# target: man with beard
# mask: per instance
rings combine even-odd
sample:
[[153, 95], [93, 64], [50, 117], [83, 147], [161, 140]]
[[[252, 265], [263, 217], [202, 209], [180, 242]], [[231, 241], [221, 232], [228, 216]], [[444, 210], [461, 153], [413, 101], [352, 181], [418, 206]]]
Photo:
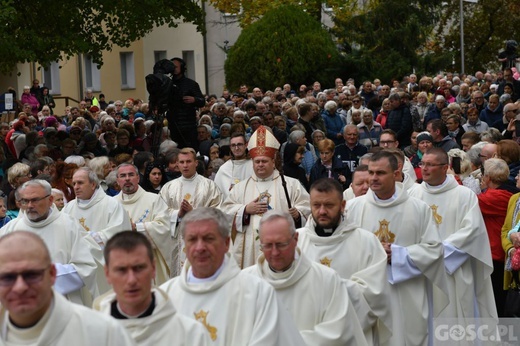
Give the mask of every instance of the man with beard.
[[20, 203], [24, 209], [20, 216], [10, 222], [0, 230], [0, 235], [4, 235], [21, 230], [32, 232], [41, 237], [49, 249], [52, 261], [55, 265], [58, 277], [54, 285], [54, 290], [64, 295], [73, 302], [90, 306], [92, 296], [97, 296], [98, 292], [95, 279], [96, 263], [89, 249], [97, 250], [100, 255], [101, 250], [97, 245], [85, 232], [76, 220], [64, 213], [60, 213], [53, 203], [52, 189], [49, 183], [43, 180], [36, 179], [24, 183], [18, 190]]
[[358, 228], [350, 222], [350, 218], [345, 213], [345, 203], [341, 184], [334, 179], [324, 178], [317, 181], [311, 186], [310, 199], [312, 217], [308, 221], [304, 228], [298, 229], [298, 243], [302, 253], [313, 262], [320, 263], [333, 269], [346, 281], [349, 295], [359, 319], [367, 341], [371, 345], [383, 344], [389, 337], [391, 329], [391, 324], [388, 298], [385, 293], [388, 289], [386, 269], [386, 255], [383, 248], [377, 238], [368, 231]]

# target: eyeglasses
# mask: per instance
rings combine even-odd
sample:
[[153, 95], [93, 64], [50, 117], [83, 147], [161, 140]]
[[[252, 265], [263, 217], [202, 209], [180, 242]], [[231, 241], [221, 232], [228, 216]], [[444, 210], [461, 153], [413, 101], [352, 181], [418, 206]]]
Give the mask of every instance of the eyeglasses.
[[390, 140], [386, 141], [380, 141], [380, 144], [383, 145], [387, 145], [392, 144], [396, 142], [395, 140]]
[[230, 147], [233, 148], [240, 148], [245, 146], [245, 144], [243, 143], [234, 143], [236, 144], [231, 144]]
[[447, 165], [447, 163], [435, 164], [424, 162], [423, 163], [422, 161], [418, 163], [418, 166], [422, 168], [427, 167], [431, 167], [442, 166]]
[[282, 243], [276, 243], [260, 244], [260, 249], [263, 251], [270, 251], [274, 248], [275, 248], [280, 251], [286, 250], [289, 246], [291, 242], [294, 237], [294, 234], [289, 240], [289, 241]]
[[360, 103], [360, 101], [358, 100], [354, 100], [351, 102], [356, 103]]
[[4, 287], [8, 287], [13, 286], [16, 282], [19, 276], [22, 276], [22, 278], [27, 285], [32, 285], [36, 284], [42, 280], [45, 272], [49, 268], [48, 266], [42, 269], [28, 270], [23, 272], [17, 273], [10, 273], [0, 274], [0, 286]]
[[50, 194], [47, 195], [39, 198], [25, 199], [21, 199], [19, 200], [20, 204], [24, 205], [28, 205], [30, 203], [35, 204], [35, 203], [45, 199], [46, 198], [50, 196]]

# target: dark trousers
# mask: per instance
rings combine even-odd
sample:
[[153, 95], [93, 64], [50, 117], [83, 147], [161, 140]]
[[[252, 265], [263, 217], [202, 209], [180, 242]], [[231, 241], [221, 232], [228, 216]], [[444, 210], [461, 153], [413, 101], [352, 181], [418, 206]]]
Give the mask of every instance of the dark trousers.
[[493, 260], [493, 272], [491, 275], [492, 284], [498, 316], [499, 317], [504, 317], [505, 299], [506, 299], [507, 291], [503, 289], [504, 281], [504, 262], [498, 261]]

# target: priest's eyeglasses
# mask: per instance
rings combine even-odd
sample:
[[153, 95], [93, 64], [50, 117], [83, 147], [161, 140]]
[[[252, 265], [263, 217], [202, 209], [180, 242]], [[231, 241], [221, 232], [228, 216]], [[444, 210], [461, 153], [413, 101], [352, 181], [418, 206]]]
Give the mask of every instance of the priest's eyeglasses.
[[13, 286], [16, 282], [20, 275], [24, 281], [28, 285], [33, 285], [39, 283], [43, 278], [45, 271], [50, 267], [46, 266], [48, 267], [41, 269], [29, 270], [17, 273], [8, 273], [0, 274], [0, 286], [4, 287], [8, 287]]
[[286, 250], [289, 246], [291, 242], [294, 237], [294, 234], [290, 239], [289, 241], [281, 243], [274, 243], [260, 244], [260, 249], [263, 251], [270, 251], [274, 249], [272, 248], [275, 248], [280, 251]]
[[50, 196], [49, 194], [42, 197], [29, 199], [20, 199], [19, 201], [21, 205], [28, 205], [30, 203], [34, 204]]

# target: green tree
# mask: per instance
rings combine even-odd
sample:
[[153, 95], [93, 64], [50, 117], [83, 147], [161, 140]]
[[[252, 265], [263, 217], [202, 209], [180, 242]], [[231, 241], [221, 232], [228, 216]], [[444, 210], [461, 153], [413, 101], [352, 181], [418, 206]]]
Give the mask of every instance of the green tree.
[[447, 62], [447, 56], [443, 54], [433, 55], [430, 46], [432, 38], [431, 33], [439, 17], [441, 0], [406, 1], [402, 0], [368, 0], [365, 7], [355, 12], [339, 12], [335, 14], [333, 32], [342, 46], [346, 57], [346, 68], [350, 69], [350, 74], [358, 79], [368, 79], [379, 78], [386, 82], [393, 78], [400, 78], [415, 71], [419, 73], [434, 72], [443, 67]]
[[336, 71], [335, 67], [339, 65], [339, 55], [336, 47], [330, 35], [321, 25], [318, 21], [306, 13], [299, 7], [292, 5], [287, 5], [268, 12], [260, 19], [244, 29], [234, 45], [230, 50], [225, 64], [226, 82], [230, 90], [236, 89], [243, 83], [268, 89], [288, 83], [295, 87], [302, 83], [311, 83], [316, 80], [332, 80]]
[[125, 1], [115, 0], [57, 0], [53, 1], [35, 0], [0, 0], [0, 51], [0, 72], [12, 72], [18, 62], [36, 62], [44, 66], [56, 61], [81, 53], [90, 55], [95, 63], [102, 64], [102, 54], [104, 50], [110, 51], [113, 45], [124, 47], [141, 38], [156, 26], [167, 25], [175, 28], [180, 20], [196, 24], [199, 31], [204, 31], [204, 13], [196, 0], [172, 0], [168, 1], [156, 0]]
[[[520, 16], [520, 3], [516, 0], [501, 0], [489, 1], [481, 0], [476, 3], [470, 3], [464, 2], [464, 39], [465, 61], [465, 73], [471, 73], [483, 69], [499, 69], [501, 65], [498, 61], [498, 53], [505, 48], [505, 41], [511, 39], [520, 40], [520, 26], [517, 21]], [[443, 14], [437, 30], [440, 40], [436, 48], [436, 52], [450, 51], [455, 62], [454, 69], [460, 72], [460, 21], [460, 0], [448, 0], [443, 8]]]
[[332, 9], [332, 11], [340, 10], [344, 11], [348, 8], [350, 12], [357, 7], [357, 0], [330, 0], [326, 1], [322, 0], [279, 0], [275, 1], [269, 0], [210, 0], [210, 3], [217, 9], [222, 12], [229, 13], [236, 15], [241, 27], [246, 27], [263, 16], [264, 14], [281, 6], [290, 5], [294, 5], [299, 7], [317, 20], [321, 21], [322, 8], [325, 6]]

